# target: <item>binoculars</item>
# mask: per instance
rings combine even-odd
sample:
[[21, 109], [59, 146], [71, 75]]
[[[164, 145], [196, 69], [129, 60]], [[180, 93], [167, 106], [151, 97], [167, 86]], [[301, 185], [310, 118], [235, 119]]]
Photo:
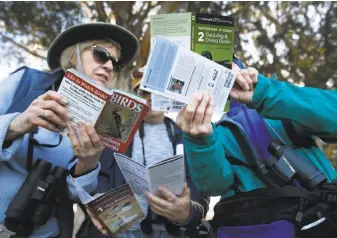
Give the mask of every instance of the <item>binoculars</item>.
[[268, 152], [273, 156], [266, 163], [268, 170], [268, 175], [274, 179], [278, 185], [282, 186], [295, 179], [299, 182], [301, 186], [310, 191], [312, 191], [320, 186], [325, 183], [326, 183], [327, 179], [325, 175], [321, 171], [308, 161], [294, 153], [293, 149], [291, 147], [284, 145], [279, 141], [275, 140], [268, 147]]
[[4, 224], [8, 230], [16, 233], [16, 236], [20, 236], [27, 237], [33, 233], [34, 227], [45, 224], [48, 220], [54, 208], [59, 196], [60, 192], [66, 191], [64, 189], [67, 174], [67, 170], [57, 166], [53, 167], [51, 163], [47, 161], [38, 159], [21, 187], [9, 205], [6, 211], [6, 216]]

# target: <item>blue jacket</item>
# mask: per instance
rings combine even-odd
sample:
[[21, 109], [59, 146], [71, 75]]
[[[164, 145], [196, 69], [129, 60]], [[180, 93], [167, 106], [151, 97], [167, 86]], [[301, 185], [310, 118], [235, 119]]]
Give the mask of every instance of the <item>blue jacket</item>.
[[[290, 118], [296, 131], [301, 132], [305, 131], [313, 136], [317, 136], [328, 142], [337, 142], [337, 103], [337, 92], [312, 88], [300, 88], [285, 82], [281, 82], [258, 75], [258, 82], [256, 86], [252, 102], [248, 106], [251, 108], [256, 109], [263, 118], [266, 126], [270, 134], [274, 139], [278, 139], [290, 146], [291, 142], [281, 120]], [[226, 158], [226, 154], [237, 158], [243, 162], [248, 163], [250, 157], [254, 158], [256, 154], [252, 145], [249, 141], [241, 126], [225, 115], [217, 126], [213, 125], [213, 134], [202, 138], [193, 138], [185, 134], [183, 136], [185, 146], [185, 150], [192, 177], [198, 189], [208, 195], [216, 196], [221, 195], [225, 197], [234, 195], [233, 190], [228, 190], [234, 183], [234, 173], [240, 181], [241, 185], [239, 187], [239, 191], [248, 191], [263, 187], [265, 187], [264, 183], [260, 180], [252, 170], [246, 167], [237, 165], [232, 165]], [[327, 177], [329, 182], [336, 179], [336, 171], [322, 152], [318, 147], [304, 148], [302, 147], [295, 150], [297, 154], [320, 169]], [[237, 133], [242, 134], [244, 139], [239, 139], [233, 136]]]
[[[52, 74], [24, 67], [16, 71], [6, 79], [0, 81], [0, 188], [0, 223], [4, 223], [5, 212], [10, 202], [17, 192], [23, 183], [27, 175], [26, 164], [29, 135], [27, 134], [14, 140], [10, 145], [5, 145], [4, 140], [9, 126], [13, 119], [26, 109], [34, 99], [46, 92], [51, 85], [63, 76], [63, 72], [59, 72]], [[71, 162], [74, 157], [72, 150], [70, 141], [68, 137], [60, 137], [60, 134], [42, 128], [38, 128], [38, 132], [33, 136], [39, 143], [53, 145], [59, 145], [53, 148], [48, 148], [41, 146], [34, 146], [33, 164], [37, 158], [46, 160], [58, 166], [68, 169], [72, 168], [77, 162], [77, 160]], [[45, 225], [36, 228], [34, 232], [30, 237], [41, 238], [56, 236], [59, 232], [58, 226], [61, 221], [57, 221], [56, 217], [52, 216]], [[97, 185], [97, 176], [100, 169], [100, 164], [95, 170], [74, 179], [88, 192], [93, 192]], [[68, 192], [68, 197], [73, 200], [78, 201], [77, 193], [69, 177], [67, 178]]]

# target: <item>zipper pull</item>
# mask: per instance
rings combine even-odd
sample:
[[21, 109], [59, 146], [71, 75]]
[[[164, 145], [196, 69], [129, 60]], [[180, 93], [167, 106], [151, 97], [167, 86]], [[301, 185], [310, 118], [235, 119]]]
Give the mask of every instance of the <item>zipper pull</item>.
[[300, 223], [302, 221], [303, 217], [303, 212], [304, 200], [302, 197], [300, 200], [300, 207], [298, 213], [296, 215], [295, 220]]

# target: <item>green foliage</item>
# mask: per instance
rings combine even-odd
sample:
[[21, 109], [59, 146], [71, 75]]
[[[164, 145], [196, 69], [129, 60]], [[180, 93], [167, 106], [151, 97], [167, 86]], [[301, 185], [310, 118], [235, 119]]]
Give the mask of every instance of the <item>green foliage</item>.
[[[327, 88], [327, 80], [330, 86], [337, 83], [337, 74], [336, 70], [337, 54], [337, 2], [261, 2], [206, 2], [202, 1], [184, 2], [157, 2], [101, 1], [99, 2], [0, 2], [0, 40], [7, 44], [2, 44], [3, 47], [11, 49], [10, 53], [17, 58], [20, 59], [22, 50], [37, 57], [44, 58], [46, 50], [57, 34], [67, 27], [83, 21], [97, 21], [114, 22], [130, 30], [142, 40], [146, 34], [149, 14], [175, 12], [187, 12], [191, 11], [227, 15], [233, 15], [236, 20], [236, 40], [235, 47], [236, 53], [247, 65], [257, 68], [260, 72], [269, 76], [276, 72], [279, 79], [297, 83], [304, 83], [308, 86]], [[144, 63], [147, 57], [141, 56], [138, 61]], [[19, 48], [21, 51], [13, 50]]]
[[[50, 45], [52, 40], [64, 29], [77, 23], [82, 21], [83, 16], [81, 7], [78, 2], [18, 2], [2, 1], [0, 4], [0, 39], [5, 43], [10, 43], [40, 58], [44, 58], [44, 52], [38, 49], [45, 50]], [[10, 47], [11, 53], [16, 53], [17, 51], [16, 47]]]

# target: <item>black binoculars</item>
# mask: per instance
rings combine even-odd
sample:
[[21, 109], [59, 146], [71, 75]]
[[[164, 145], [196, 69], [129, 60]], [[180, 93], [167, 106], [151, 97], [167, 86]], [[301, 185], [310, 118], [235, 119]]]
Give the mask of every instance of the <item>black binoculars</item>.
[[296, 179], [300, 184], [304, 188], [310, 191], [312, 191], [317, 188], [322, 184], [326, 183], [327, 178], [321, 171], [308, 161], [294, 153], [292, 148], [283, 144], [279, 141], [275, 140], [268, 147], [268, 152], [273, 156], [266, 163], [269, 173], [268, 175], [273, 178], [276, 183], [281, 186], [286, 184]]
[[29, 174], [21, 187], [9, 205], [6, 211], [6, 216], [4, 224], [8, 230], [16, 233], [16, 236], [28, 237], [33, 231], [35, 226], [43, 225], [47, 222], [54, 208], [59, 196], [60, 192], [63, 192], [61, 188], [64, 188], [67, 174], [67, 170], [57, 166], [53, 167], [51, 163], [47, 161], [38, 159], [34, 164], [32, 170]]

